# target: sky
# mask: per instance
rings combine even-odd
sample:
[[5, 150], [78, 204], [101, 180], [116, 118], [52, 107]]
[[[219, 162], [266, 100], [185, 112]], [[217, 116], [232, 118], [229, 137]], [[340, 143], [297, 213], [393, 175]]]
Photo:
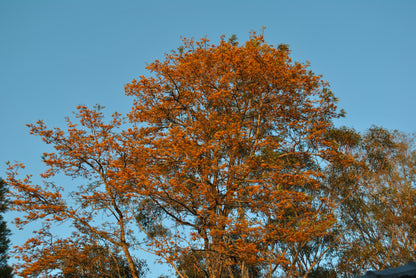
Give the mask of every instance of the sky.
[[[266, 43], [277, 45], [282, 43], [290, 45], [293, 59], [300, 62], [310, 61], [312, 70], [330, 83], [333, 93], [340, 99], [339, 107], [347, 111], [346, 117], [334, 123], [339, 126], [344, 125], [363, 131], [374, 125], [406, 132], [414, 132], [416, 128], [414, 113], [416, 98], [415, 79], [416, 65], [416, 1], [352, 0], [348, 1], [296, 0], [252, 1], [242, 0], [236, 1], [226, 0], [194, 1], [73, 0], [69, 1], [57, 0], [0, 0], [0, 125], [2, 133], [0, 137], [0, 177], [4, 176], [7, 161], [22, 161], [36, 176], [41, 170], [41, 154], [49, 150], [40, 139], [30, 135], [26, 124], [42, 119], [50, 126], [64, 127], [64, 118], [71, 115], [78, 104], [92, 105], [99, 104], [106, 107], [106, 111], [128, 112], [133, 100], [124, 94], [124, 85], [140, 75], [148, 75], [145, 66], [156, 59], [162, 60], [164, 54], [181, 46], [181, 37], [208, 38], [215, 43], [223, 33], [227, 38], [235, 33], [242, 43], [249, 38], [249, 30], [260, 31], [263, 25]], [[13, 243], [21, 241], [25, 234], [14, 230]], [[149, 277], [156, 277], [156, 269]]]

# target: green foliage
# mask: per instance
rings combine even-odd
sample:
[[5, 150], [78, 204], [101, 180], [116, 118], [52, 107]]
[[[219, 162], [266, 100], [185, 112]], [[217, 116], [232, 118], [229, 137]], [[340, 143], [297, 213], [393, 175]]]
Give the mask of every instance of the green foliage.
[[344, 278], [362, 274], [368, 269], [378, 270], [405, 264], [416, 257], [416, 209], [414, 205], [416, 201], [416, 185], [415, 181], [416, 165], [416, 149], [414, 143], [414, 136], [384, 129], [379, 127], [371, 127], [368, 131], [360, 135], [351, 129], [343, 128], [331, 131], [328, 135], [336, 141], [340, 148], [346, 150], [349, 155], [355, 159], [355, 163], [350, 167], [346, 168], [341, 165], [334, 165], [328, 169], [327, 179], [335, 197], [341, 200], [338, 212], [339, 220], [343, 233], [343, 244], [338, 245], [338, 254], [339, 260], [338, 269]]
[[329, 269], [322, 267], [317, 267], [311, 271], [307, 277], [310, 278], [336, 278], [337, 276], [337, 274], [335, 270], [333, 269]]
[[8, 256], [7, 252], [8, 252], [10, 240], [9, 241], [10, 231], [7, 227], [6, 223], [3, 219], [3, 213], [6, 212], [8, 206], [8, 202], [5, 195], [7, 191], [7, 186], [5, 182], [0, 178], [0, 277], [8, 278], [9, 277], [13, 277], [12, 268], [7, 264]]
[[238, 39], [236, 35], [234, 34], [230, 36], [229, 40], [228, 40], [230, 44], [235, 45], [239, 44], [238, 43]]

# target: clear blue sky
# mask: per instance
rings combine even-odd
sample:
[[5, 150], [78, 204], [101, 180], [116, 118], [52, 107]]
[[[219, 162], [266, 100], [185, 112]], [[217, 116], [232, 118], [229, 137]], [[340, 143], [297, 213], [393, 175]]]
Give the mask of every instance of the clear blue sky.
[[48, 149], [37, 138], [29, 135], [25, 124], [42, 119], [51, 125], [63, 127], [63, 117], [69, 116], [78, 104], [92, 105], [99, 103], [111, 111], [128, 112], [132, 100], [124, 94], [123, 85], [139, 75], [146, 74], [145, 65], [156, 59], [162, 59], [164, 53], [176, 48], [181, 44], [180, 36], [200, 38], [205, 36], [216, 42], [221, 34], [228, 36], [236, 34], [240, 41], [246, 41], [249, 30], [259, 30], [266, 25], [265, 38], [268, 43], [276, 45], [283, 43], [289, 44], [295, 60], [303, 62], [307, 60], [311, 62], [311, 69], [329, 82], [335, 95], [340, 99], [339, 106], [347, 111], [347, 117], [336, 124], [350, 126], [363, 131], [373, 124], [409, 132], [415, 131], [416, 77], [416, 1], [393, 0], [323, 1], [315, 0], [233, 1], [221, 0], [202, 1], [194, 0], [163, 1], [51, 0], [0, 0], [0, 119], [2, 133], [0, 137], [0, 176], [4, 176], [5, 162], [16, 160], [26, 163], [32, 172], [37, 173], [40, 168], [41, 154]]

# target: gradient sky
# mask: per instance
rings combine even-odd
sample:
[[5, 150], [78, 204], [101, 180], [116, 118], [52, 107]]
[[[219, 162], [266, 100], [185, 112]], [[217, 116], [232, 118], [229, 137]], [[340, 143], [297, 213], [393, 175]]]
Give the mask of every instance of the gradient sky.
[[[295, 61], [311, 61], [311, 69], [329, 82], [334, 93], [340, 99], [339, 107], [346, 110], [347, 116], [335, 124], [350, 126], [362, 131], [373, 125], [409, 132], [415, 132], [414, 107], [416, 103], [415, 77], [416, 73], [416, 1], [393, 0], [323, 1], [316, 0], [234, 1], [194, 1], [70, 0], [26, 0], [0, 0], [0, 121], [2, 133], [0, 137], [0, 177], [5, 175], [5, 162], [17, 160], [27, 164], [30, 171], [36, 174], [41, 170], [41, 154], [49, 149], [37, 138], [29, 135], [25, 124], [41, 119], [51, 126], [64, 127], [64, 117], [69, 116], [78, 104], [93, 105], [97, 103], [106, 107], [108, 112], [116, 111], [125, 113], [130, 109], [132, 99], [124, 95], [124, 85], [134, 78], [147, 73], [144, 67], [155, 59], [163, 59], [163, 54], [181, 45], [181, 36], [198, 38], [207, 37], [216, 43], [222, 34], [229, 36], [236, 34], [241, 43], [248, 39], [250, 30], [258, 31], [265, 25], [265, 41], [276, 46], [281, 43], [289, 44]], [[15, 231], [14, 242], [22, 240], [23, 234]]]

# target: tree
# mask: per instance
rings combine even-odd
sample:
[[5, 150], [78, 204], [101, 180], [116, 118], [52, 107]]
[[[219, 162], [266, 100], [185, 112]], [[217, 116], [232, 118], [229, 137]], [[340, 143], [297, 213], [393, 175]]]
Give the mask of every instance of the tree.
[[[134, 127], [125, 133], [132, 138], [129, 155], [132, 178], [145, 188], [144, 194], [159, 207], [168, 220], [164, 224], [171, 233], [159, 237], [154, 246], [154, 251], [175, 262], [192, 262], [193, 268], [208, 277], [248, 277], [253, 270], [270, 276], [280, 269], [290, 276], [297, 276], [301, 261], [298, 251], [311, 242], [332, 233], [335, 219], [332, 213], [334, 205], [328, 197], [320, 193], [325, 165], [339, 160], [340, 155], [334, 144], [324, 136], [332, 126], [331, 120], [342, 115], [336, 109], [336, 99], [323, 81], [309, 70], [307, 65], [291, 62], [287, 45], [274, 47], [265, 43], [262, 35], [252, 34], [251, 39], [241, 46], [234, 39], [227, 42], [223, 37], [218, 45], [212, 45], [206, 38], [200, 41], [184, 40], [184, 46], [166, 55], [164, 61], [155, 61], [146, 68], [153, 73], [152, 77], [142, 77], [126, 85], [126, 93], [134, 97], [133, 109], [128, 116]], [[316, 265], [322, 254], [305, 266], [305, 277]], [[178, 270], [180, 278], [187, 274]]]
[[[13, 209], [22, 212], [25, 216], [14, 220], [19, 228], [32, 221], [43, 221], [43, 227], [37, 232], [37, 236], [29, 239], [19, 250], [24, 263], [19, 265], [19, 274], [27, 278], [34, 273], [53, 273], [63, 268], [49, 263], [66, 261], [67, 257], [76, 258], [81, 252], [72, 238], [90, 238], [99, 239], [106, 243], [102, 250], [120, 250], [130, 269], [131, 277], [138, 278], [142, 271], [138, 268], [143, 264], [136, 264], [138, 260], [133, 257], [131, 250], [134, 246], [131, 241], [128, 227], [134, 220], [134, 216], [131, 212], [131, 202], [137, 203], [138, 199], [133, 196], [133, 191], [127, 189], [135, 185], [121, 182], [125, 161], [122, 136], [116, 131], [122, 126], [123, 121], [120, 114], [116, 113], [112, 116], [112, 122], [105, 123], [101, 111], [102, 107], [96, 106], [93, 110], [83, 106], [78, 106], [79, 127], [68, 119], [68, 127], [66, 132], [58, 128], [49, 131], [42, 121], [29, 125], [32, 134], [40, 135], [46, 143], [54, 146], [56, 153], [43, 153], [43, 161], [48, 168], [41, 176], [44, 180], [44, 185], [33, 184], [29, 175], [22, 179], [18, 178], [18, 169], [25, 167], [21, 164], [10, 165], [8, 175], [8, 181], [14, 189], [11, 193]], [[55, 223], [70, 223], [75, 230], [74, 234], [67, 238], [61, 237], [51, 243], [51, 234], [49, 230]], [[81, 178], [84, 183], [79, 186], [70, 186], [62, 187], [50, 180], [59, 172], [74, 179]], [[92, 242], [88, 241], [80, 244], [85, 247], [90, 248]], [[105, 261], [109, 254], [104, 253], [104, 258], [97, 257]], [[62, 244], [68, 246], [63, 253]], [[65, 194], [65, 189], [71, 192]]]
[[8, 208], [8, 200], [6, 199], [7, 185], [0, 177], [0, 276], [5, 278], [9, 277], [13, 277], [12, 268], [7, 264], [8, 258], [8, 254], [10, 239], [9, 241], [10, 232], [5, 221], [3, 220], [3, 216], [2, 214], [6, 212]]
[[[42, 185], [32, 184], [30, 175], [21, 180], [17, 174], [21, 163], [9, 167], [8, 181], [12, 187], [13, 206], [26, 215], [16, 221], [19, 226], [32, 221], [44, 220], [46, 231], [57, 222], [69, 221], [75, 229], [75, 238], [93, 238], [105, 242], [101, 250], [109, 250], [97, 256], [105, 258], [114, 250], [118, 250], [128, 264], [132, 277], [140, 277], [133, 251], [139, 230], [148, 244], [147, 251], [152, 252], [171, 265], [180, 277], [192, 277], [195, 273], [207, 277], [244, 277], [271, 276], [283, 272], [289, 277], [307, 276], [312, 271], [319, 271], [319, 263], [331, 249], [326, 238], [337, 238], [335, 210], [337, 206], [329, 192], [323, 170], [330, 164], [344, 165], [350, 163], [327, 134], [333, 126], [332, 120], [343, 115], [336, 107], [336, 100], [325, 81], [308, 69], [309, 65], [291, 61], [287, 45], [275, 47], [266, 43], [262, 35], [252, 33], [250, 39], [241, 46], [234, 37], [227, 42], [223, 36], [217, 46], [204, 39], [197, 41], [184, 39], [184, 45], [166, 56], [164, 61], [154, 61], [147, 68], [154, 76], [141, 78], [126, 85], [126, 94], [134, 97], [133, 107], [128, 116], [128, 123], [116, 112], [108, 124], [97, 106], [94, 110], [81, 105], [78, 109], [79, 126], [69, 120], [67, 130], [50, 129], [41, 121], [29, 126], [32, 133], [41, 136], [45, 142], [54, 146], [56, 153], [45, 153], [43, 161], [49, 168], [42, 176], [46, 182]], [[40, 230], [37, 237], [30, 239], [20, 250], [25, 261], [20, 267], [20, 274], [29, 275], [33, 268], [51, 273], [52, 267], [43, 260], [64, 261], [66, 257], [54, 248], [64, 244], [74, 258], [79, 255], [71, 238], [54, 240], [51, 246], [49, 234]], [[50, 181], [59, 172], [73, 178], [82, 178], [85, 184], [64, 195], [62, 187]], [[82, 251], [91, 252], [91, 241], [84, 241]], [[104, 226], [99, 220], [104, 216], [109, 219]]]
[[[352, 136], [347, 136], [344, 128], [343, 138], [354, 138], [341, 144], [349, 147], [346, 151], [355, 156], [357, 162], [354, 167], [346, 168], [336, 167], [328, 176], [333, 186], [339, 189], [339, 194], [343, 196], [349, 195], [341, 205], [339, 213], [341, 220], [344, 224], [345, 234], [343, 240], [345, 246], [340, 246], [339, 263], [339, 270], [346, 277], [356, 276], [362, 274], [368, 269], [380, 270], [386, 268], [400, 266], [415, 258], [416, 254], [416, 210], [414, 206], [416, 199], [415, 177], [416, 169], [416, 152], [414, 142], [414, 136], [408, 135], [395, 131], [391, 132], [380, 127], [372, 127], [365, 133], [361, 135], [356, 133]], [[348, 193], [354, 188], [353, 194]], [[355, 132], [349, 130], [350, 135]]]

